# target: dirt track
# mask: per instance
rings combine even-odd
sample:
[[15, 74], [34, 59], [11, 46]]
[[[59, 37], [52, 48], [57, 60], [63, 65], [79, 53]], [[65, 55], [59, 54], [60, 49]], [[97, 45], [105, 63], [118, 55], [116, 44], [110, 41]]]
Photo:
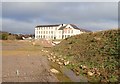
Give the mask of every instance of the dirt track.
[[30, 42], [26, 42], [14, 41], [16, 42], [10, 41], [6, 41], [8, 42], [3, 42], [2, 49], [3, 47], [2, 52], [2, 81], [5, 82], [57, 82], [59, 81], [55, 76], [54, 74], [50, 72], [50, 68], [49, 63], [46, 56], [42, 53], [40, 48], [36, 50], [33, 45], [32, 46]]

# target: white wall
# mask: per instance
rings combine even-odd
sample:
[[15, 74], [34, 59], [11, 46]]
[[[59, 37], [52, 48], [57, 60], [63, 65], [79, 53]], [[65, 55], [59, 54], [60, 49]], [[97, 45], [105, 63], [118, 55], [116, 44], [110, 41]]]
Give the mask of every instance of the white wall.
[[[63, 30], [58, 30], [62, 25], [62, 24], [57, 27], [44, 27], [38, 28], [40, 27], [36, 28], [35, 29], [35, 39], [45, 38], [48, 39], [54, 39], [54, 37], [57, 39], [62, 39], [62, 36], [64, 37], [63, 40], [64, 39], [71, 36], [83, 33], [83, 32], [78, 29], [75, 29], [70, 25], [69, 24], [65, 27], [68, 28], [67, 32], [66, 33], [62, 33], [65, 31]], [[63, 24], [63, 27], [64, 26], [67, 24]], [[71, 32], [68, 32], [69, 30]], [[70, 30], [68, 29], [70, 28]]]

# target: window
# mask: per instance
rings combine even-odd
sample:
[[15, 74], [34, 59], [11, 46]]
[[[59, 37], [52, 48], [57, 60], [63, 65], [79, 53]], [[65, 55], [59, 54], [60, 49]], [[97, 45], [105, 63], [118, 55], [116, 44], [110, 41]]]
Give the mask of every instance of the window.
[[50, 37], [53, 38], [53, 36]]
[[70, 33], [70, 30], [68, 30], [68, 33]]
[[51, 34], [53, 34], [53, 31], [51, 31]]
[[73, 33], [73, 30], [71, 30], [71, 33]]
[[43, 38], [45, 38], [45, 35], [43, 35]]

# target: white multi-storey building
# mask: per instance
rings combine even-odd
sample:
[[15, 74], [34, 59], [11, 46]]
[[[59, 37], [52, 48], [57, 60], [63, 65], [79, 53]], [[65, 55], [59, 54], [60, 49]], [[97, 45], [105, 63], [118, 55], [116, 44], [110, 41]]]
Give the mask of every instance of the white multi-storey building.
[[87, 32], [87, 31], [83, 29], [79, 29], [76, 25], [72, 24], [60, 24], [58, 25], [39, 25], [35, 27], [35, 39], [42, 39], [40, 38], [49, 39], [64, 39], [71, 36], [79, 34], [86, 32]]

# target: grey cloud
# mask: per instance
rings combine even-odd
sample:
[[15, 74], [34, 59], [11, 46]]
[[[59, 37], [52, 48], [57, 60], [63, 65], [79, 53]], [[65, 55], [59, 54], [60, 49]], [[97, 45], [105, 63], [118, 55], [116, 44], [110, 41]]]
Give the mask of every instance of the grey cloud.
[[34, 33], [34, 29], [33, 26], [34, 28], [33, 24], [27, 23], [28, 22], [24, 23], [26, 22], [20, 22], [13, 20], [9, 19], [5, 19], [1, 22], [4, 23], [2, 25], [2, 29], [3, 31], [7, 31], [15, 33], [28, 33], [29, 30], [29, 33]]
[[[34, 30], [31, 28], [38, 24], [48, 24], [65, 23], [71, 23], [76, 24], [80, 27], [84, 27], [87, 29], [93, 30], [106, 29], [110, 28], [117, 27], [118, 11], [118, 4], [114, 2], [84, 2], [65, 2], [67, 3], [59, 2], [45, 2], [47, 3], [39, 2], [19, 2], [15, 2], [7, 3], [9, 2], [4, 2], [2, 7], [3, 11], [2, 10], [3, 18], [4, 19], [8, 19], [12, 21], [16, 21], [16, 24], [22, 23], [20, 24], [28, 23], [30, 24], [25, 24], [32, 30], [28, 30], [30, 31]], [[4, 28], [8, 28], [8, 27], [5, 22], [7, 21], [3, 22], [6, 27]], [[30, 25], [31, 23], [32, 25], [32, 26]], [[14, 26], [13, 24], [12, 26]], [[25, 26], [24, 24], [23, 26]], [[107, 26], [108, 25], [110, 26]]]

